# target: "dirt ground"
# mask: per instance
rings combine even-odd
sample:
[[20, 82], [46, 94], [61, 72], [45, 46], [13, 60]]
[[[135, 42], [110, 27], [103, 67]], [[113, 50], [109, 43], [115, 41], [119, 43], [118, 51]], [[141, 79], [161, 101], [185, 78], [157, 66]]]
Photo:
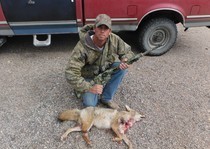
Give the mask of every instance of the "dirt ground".
[[[114, 100], [119, 104], [123, 111], [125, 103], [135, 110], [145, 113], [146, 117], [143, 121], [137, 123], [127, 132], [127, 136], [132, 140], [135, 149], [210, 149], [210, 30], [206, 28], [193, 28], [184, 33], [183, 28], [180, 24], [178, 27], [178, 37], [175, 46], [167, 53], [158, 57], [151, 57], [147, 56], [142, 58], [131, 67], [116, 95]], [[66, 109], [75, 108], [82, 108], [81, 101], [76, 99], [73, 93], [73, 88], [65, 81], [64, 71], [72, 49], [78, 41], [78, 35], [66, 35], [53, 37], [51, 46], [37, 48], [32, 45], [32, 37], [17, 37], [9, 38], [7, 43], [0, 50], [0, 117], [1, 121], [0, 128], [0, 143], [2, 149], [71, 149], [88, 148], [79, 132], [70, 134], [65, 142], [60, 141], [61, 134], [70, 126], [74, 126], [74, 122], [66, 122], [62, 123], [57, 120], [58, 113]], [[122, 149], [127, 148], [124, 143], [120, 144], [111, 141], [113, 136], [112, 130], [99, 130], [93, 127], [89, 134], [93, 144], [92, 149]], [[127, 37], [127, 33], [125, 37], [125, 41], [132, 45], [134, 52], [139, 53], [138, 49], [132, 39], [132, 34]]]

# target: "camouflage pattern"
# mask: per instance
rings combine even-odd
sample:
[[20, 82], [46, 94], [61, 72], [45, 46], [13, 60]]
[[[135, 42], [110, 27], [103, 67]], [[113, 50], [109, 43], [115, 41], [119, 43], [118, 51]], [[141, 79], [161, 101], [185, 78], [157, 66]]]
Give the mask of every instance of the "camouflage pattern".
[[108, 39], [104, 47], [103, 51], [101, 51], [94, 45], [92, 40], [90, 36], [94, 34], [93, 30], [93, 25], [85, 25], [81, 30], [79, 34], [80, 38], [80, 40], [75, 47], [72, 52], [67, 66], [65, 71], [65, 75], [68, 82], [73, 86], [75, 90], [81, 92], [85, 92], [89, 90], [95, 84], [86, 80], [91, 80], [96, 76], [103, 72], [109, 68], [110, 68], [111, 64], [115, 62], [120, 62], [122, 58], [127, 58], [129, 59], [134, 56], [134, 54], [131, 50], [131, 47], [127, 44], [118, 36], [112, 33], [111, 34]]
[[96, 18], [95, 24], [97, 28], [98, 27], [101, 25], [105, 25], [109, 28], [111, 29], [111, 19], [108, 15], [104, 14], [99, 14]]

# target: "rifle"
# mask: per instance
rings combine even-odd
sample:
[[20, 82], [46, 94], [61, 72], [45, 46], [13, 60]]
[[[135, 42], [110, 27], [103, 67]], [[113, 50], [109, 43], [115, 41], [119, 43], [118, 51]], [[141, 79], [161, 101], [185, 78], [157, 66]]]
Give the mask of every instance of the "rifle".
[[[111, 78], [112, 73], [116, 70], [120, 68], [118, 67], [114, 67], [110, 68], [101, 73], [95, 77], [94, 78], [91, 82], [91, 84], [100, 84], [104, 86]], [[125, 62], [130, 65], [131, 64], [132, 64], [137, 61], [142, 57], [146, 55], [150, 52], [157, 49], [161, 46], [163, 45], [159, 45], [150, 50], [145, 51], [145, 52], [137, 54], [131, 58], [127, 61]]]

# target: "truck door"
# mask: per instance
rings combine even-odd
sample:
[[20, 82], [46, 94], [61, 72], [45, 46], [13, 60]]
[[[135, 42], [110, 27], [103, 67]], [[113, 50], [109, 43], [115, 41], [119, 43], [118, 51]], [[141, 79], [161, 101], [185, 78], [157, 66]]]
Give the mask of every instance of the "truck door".
[[70, 31], [69, 29], [76, 28], [76, 20], [75, 5], [75, 1], [73, 0], [1, 0], [1, 3], [6, 19], [9, 23], [15, 34], [19, 34], [44, 33], [54, 33], [59, 32], [57, 33], [68, 32], [73, 32], [73, 30]]
[[138, 15], [139, 15], [143, 12], [139, 11], [141, 10], [140, 6], [137, 6], [137, 3], [144, 2], [141, 0], [119, 0], [115, 1], [111, 0], [84, 0], [84, 7], [85, 5], [84, 13], [85, 23], [93, 23], [95, 19], [98, 14], [103, 13], [107, 14], [111, 17], [112, 21], [112, 29], [115, 30], [135, 30], [138, 24]]

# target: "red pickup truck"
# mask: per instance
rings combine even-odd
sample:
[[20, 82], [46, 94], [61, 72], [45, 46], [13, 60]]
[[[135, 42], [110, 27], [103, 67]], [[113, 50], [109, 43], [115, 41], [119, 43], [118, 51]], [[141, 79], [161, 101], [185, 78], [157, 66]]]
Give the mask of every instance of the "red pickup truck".
[[[145, 51], [161, 44], [161, 47], [151, 52], [150, 55], [161, 55], [165, 53], [173, 46], [176, 41], [177, 35], [177, 30], [176, 23], [182, 23], [185, 28], [204, 26], [210, 27], [210, 0], [115, 0], [117, 1], [109, 0], [0, 0], [0, 45], [3, 45], [6, 41], [6, 37], [21, 35], [33, 35], [33, 42], [35, 46], [46, 46], [50, 44], [52, 34], [58, 34], [77, 33], [82, 26], [89, 23], [94, 23], [95, 18], [98, 14], [103, 13], [107, 14], [112, 18], [114, 31], [136, 31], [136, 38], [141, 49]], [[38, 40], [37, 35], [47, 35], [46, 40]]]

